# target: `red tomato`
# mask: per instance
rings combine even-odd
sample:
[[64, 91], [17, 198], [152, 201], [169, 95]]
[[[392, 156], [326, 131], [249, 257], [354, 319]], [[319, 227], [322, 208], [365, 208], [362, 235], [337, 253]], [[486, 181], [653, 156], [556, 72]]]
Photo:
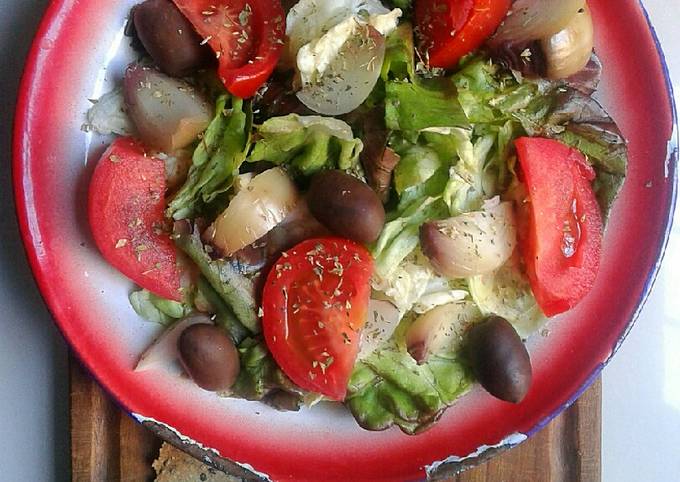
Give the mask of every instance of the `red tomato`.
[[215, 52], [219, 63], [218, 73], [226, 88], [234, 95], [244, 98], [252, 97], [270, 76], [279, 60], [284, 42], [285, 26], [285, 14], [279, 0], [173, 0], [176, 5]]
[[304, 241], [283, 254], [268, 275], [263, 294], [263, 329], [266, 342], [276, 362], [294, 383], [304, 389], [341, 401], [345, 397], [348, 383], [358, 351], [360, 332], [366, 320], [370, 290], [369, 282], [373, 267], [373, 262], [367, 250], [355, 242], [339, 238], [321, 238]]
[[164, 298], [180, 301], [180, 282], [175, 248], [167, 233], [163, 229], [164, 218], [165, 168], [164, 161], [148, 156], [140, 143], [130, 138], [117, 138], [105, 152], [96, 167], [89, 188], [88, 213], [90, 226], [97, 247], [108, 262], [126, 276], [142, 287]]
[[527, 229], [520, 229], [520, 245], [533, 292], [542, 311], [548, 316], [553, 316], [573, 308], [593, 287], [599, 268], [603, 226], [600, 209], [590, 183], [595, 178], [595, 173], [582, 154], [556, 140], [523, 137], [515, 141], [523, 178], [528, 190], [528, 202], [521, 206], [527, 221]]
[[511, 4], [511, 0], [417, 0], [415, 6], [415, 18], [420, 39], [421, 49], [429, 61], [429, 66], [449, 69], [456, 67], [461, 58], [480, 47], [496, 30], [506, 16]]

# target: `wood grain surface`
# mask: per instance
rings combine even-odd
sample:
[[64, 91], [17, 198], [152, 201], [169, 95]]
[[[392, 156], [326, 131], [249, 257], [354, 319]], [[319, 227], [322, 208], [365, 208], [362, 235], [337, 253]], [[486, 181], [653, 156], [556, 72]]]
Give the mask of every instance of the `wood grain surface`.
[[[71, 392], [71, 448], [72, 482], [107, 481], [141, 482], [155, 480], [155, 472], [151, 464], [158, 456], [162, 443], [152, 433], [121, 412], [72, 357], [70, 374]], [[456, 475], [450, 482], [599, 482], [601, 478], [600, 454], [601, 446], [601, 383], [599, 379], [573, 406], [525, 443], [494, 458], [484, 464]], [[184, 470], [182, 480], [188, 482], [208, 480], [204, 466], [182, 453], [168, 449], [167, 453], [172, 453], [173, 464], [180, 464]]]

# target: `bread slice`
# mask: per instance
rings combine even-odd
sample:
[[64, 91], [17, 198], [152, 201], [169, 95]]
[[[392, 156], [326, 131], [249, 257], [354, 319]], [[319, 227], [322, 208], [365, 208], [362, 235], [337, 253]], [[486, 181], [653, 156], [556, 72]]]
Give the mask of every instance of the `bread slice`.
[[241, 482], [242, 479], [234, 477], [204, 464], [198, 460], [183, 452], [168, 443], [163, 443], [159, 452], [159, 456], [153, 463], [153, 467], [156, 472], [156, 482]]

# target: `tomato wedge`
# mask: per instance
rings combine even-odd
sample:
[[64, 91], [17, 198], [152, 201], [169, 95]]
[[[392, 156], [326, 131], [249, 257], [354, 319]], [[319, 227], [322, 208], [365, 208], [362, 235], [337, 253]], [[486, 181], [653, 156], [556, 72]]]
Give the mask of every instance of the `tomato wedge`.
[[603, 227], [600, 208], [590, 183], [595, 177], [595, 172], [580, 152], [556, 140], [524, 137], [515, 141], [523, 179], [527, 187], [529, 200], [520, 207], [527, 222], [526, 229], [520, 229], [520, 246], [533, 292], [542, 311], [548, 316], [553, 316], [573, 308], [593, 287], [599, 268]]
[[242, 98], [251, 98], [270, 76], [279, 60], [284, 43], [285, 27], [285, 15], [280, 0], [172, 0], [216, 54], [219, 64], [218, 73], [221, 80], [230, 93]]
[[341, 401], [345, 398], [348, 383], [358, 351], [360, 334], [366, 319], [370, 292], [369, 282], [373, 268], [373, 262], [367, 250], [355, 242], [339, 238], [318, 238], [304, 241], [282, 255], [268, 275], [263, 294], [263, 330], [266, 342], [276, 362], [294, 383], [304, 389]]
[[96, 245], [106, 260], [123, 274], [142, 287], [163, 298], [181, 301], [180, 282], [175, 247], [168, 235], [163, 229], [165, 199], [165, 166], [162, 160], [147, 156], [143, 146], [136, 140], [128, 138], [117, 138], [105, 152], [96, 166], [89, 188], [88, 210], [89, 222]]
[[430, 66], [448, 69], [456, 67], [460, 59], [478, 48], [493, 34], [506, 16], [511, 4], [511, 0], [417, 0], [415, 6], [415, 17], [420, 40], [420, 49], [428, 61]]

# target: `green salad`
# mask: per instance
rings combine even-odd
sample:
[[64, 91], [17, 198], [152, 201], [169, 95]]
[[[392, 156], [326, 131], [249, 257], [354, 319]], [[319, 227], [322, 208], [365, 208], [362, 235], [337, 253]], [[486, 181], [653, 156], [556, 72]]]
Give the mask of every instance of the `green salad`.
[[626, 176], [627, 145], [615, 123], [594, 98], [602, 66], [593, 51], [593, 25], [586, 1], [474, 0], [472, 11], [456, 0], [302, 0], [298, 2], [145, 0], [131, 10], [128, 32], [141, 57], [127, 68], [121, 88], [103, 96], [88, 113], [89, 128], [117, 136], [96, 167], [90, 186], [89, 212], [92, 234], [104, 258], [139, 286], [130, 292], [129, 303], [141, 318], [167, 327], [141, 357], [136, 370], [178, 370], [202, 388], [225, 396], [265, 402], [281, 410], [295, 410], [321, 402], [343, 403], [363, 428], [379, 431], [394, 426], [414, 435], [433, 425], [443, 412], [478, 381], [489, 394], [510, 403], [520, 403], [531, 388], [531, 358], [524, 342], [550, 318], [576, 306], [595, 285], [607, 218]]

